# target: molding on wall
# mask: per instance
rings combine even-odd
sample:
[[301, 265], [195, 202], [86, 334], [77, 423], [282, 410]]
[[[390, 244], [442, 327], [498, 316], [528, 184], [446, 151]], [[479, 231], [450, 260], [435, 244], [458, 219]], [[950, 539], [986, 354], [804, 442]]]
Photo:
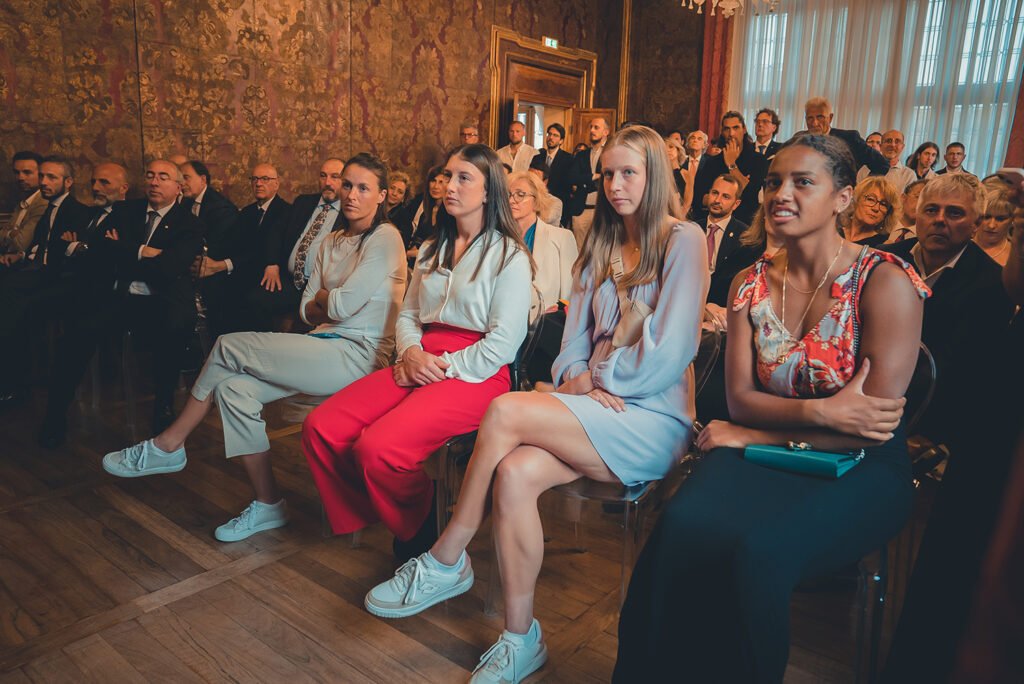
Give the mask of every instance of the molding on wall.
[[630, 58], [631, 19], [632, 9], [632, 0], [623, 0], [622, 35], [620, 64], [618, 108], [618, 118], [620, 122], [628, 120], [627, 111]]

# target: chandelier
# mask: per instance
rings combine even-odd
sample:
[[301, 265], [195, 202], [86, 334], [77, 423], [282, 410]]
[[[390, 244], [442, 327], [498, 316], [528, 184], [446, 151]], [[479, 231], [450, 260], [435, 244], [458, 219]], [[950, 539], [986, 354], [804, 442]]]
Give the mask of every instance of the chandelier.
[[[708, 3], [711, 7], [710, 15], [715, 16], [716, 10], [720, 10], [723, 17], [728, 18], [732, 16], [738, 11], [742, 14], [744, 9], [745, 0], [682, 0], [681, 6], [692, 10], [696, 5], [698, 15], [702, 14], [704, 5]], [[780, 0], [746, 0], [746, 4], [750, 5], [754, 11], [755, 15], [759, 15], [763, 12], [772, 13], [777, 9]]]

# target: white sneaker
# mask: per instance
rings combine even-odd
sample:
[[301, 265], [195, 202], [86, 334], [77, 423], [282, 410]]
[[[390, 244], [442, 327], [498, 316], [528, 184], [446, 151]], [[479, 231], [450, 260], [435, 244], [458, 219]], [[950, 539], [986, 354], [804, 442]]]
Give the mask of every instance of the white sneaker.
[[527, 634], [515, 634], [505, 630], [499, 639], [481, 658], [470, 679], [470, 684], [517, 684], [544, 665], [547, 659], [547, 649], [544, 643], [539, 623], [535, 618]]
[[373, 588], [366, 596], [364, 604], [369, 612], [379, 617], [396, 618], [414, 615], [436, 604], [464, 593], [472, 587], [474, 580], [473, 570], [464, 551], [455, 569], [447, 569], [431, 556], [428, 551], [408, 561], [399, 568], [393, 578]]
[[165, 452], [154, 445], [152, 438], [128, 448], [106, 454], [103, 459], [102, 463], [104, 470], [110, 474], [121, 477], [130, 478], [158, 474], [178, 472], [184, 468], [187, 462], [185, 449], [182, 447], [171, 453]]
[[233, 542], [245, 539], [259, 532], [284, 526], [289, 522], [286, 501], [282, 499], [274, 504], [265, 504], [255, 500], [238, 516], [216, 528], [214, 535], [217, 540], [224, 542]]

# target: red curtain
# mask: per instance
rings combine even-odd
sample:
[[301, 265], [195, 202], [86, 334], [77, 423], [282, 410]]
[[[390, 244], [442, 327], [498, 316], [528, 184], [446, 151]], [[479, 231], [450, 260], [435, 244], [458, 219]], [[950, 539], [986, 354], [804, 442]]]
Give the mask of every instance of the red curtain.
[[719, 12], [713, 15], [706, 11], [704, 25], [704, 40], [702, 62], [701, 95], [699, 117], [700, 128], [713, 138], [720, 132], [720, 122], [722, 114], [726, 111], [731, 63], [732, 20], [723, 18]]
[[1022, 80], [1019, 92], [1013, 124], [1010, 133], [1004, 166], [1024, 168], [1024, 74], [1022, 74]]

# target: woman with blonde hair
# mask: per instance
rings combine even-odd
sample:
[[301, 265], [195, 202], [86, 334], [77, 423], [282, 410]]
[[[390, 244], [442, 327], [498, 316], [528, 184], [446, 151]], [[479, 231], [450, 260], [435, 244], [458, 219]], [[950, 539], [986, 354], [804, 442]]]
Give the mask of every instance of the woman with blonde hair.
[[665, 145], [673, 180], [677, 191], [680, 205], [679, 213], [674, 215], [684, 219], [688, 214], [693, 200], [693, 185], [697, 170], [696, 165], [684, 164], [687, 159], [685, 149], [682, 144], [674, 138], [664, 138]]
[[848, 223], [843, 230], [846, 239], [856, 244], [877, 247], [885, 242], [890, 232], [898, 226], [901, 213], [900, 194], [883, 176], [869, 176], [857, 184], [855, 188], [851, 214]]
[[986, 183], [986, 208], [973, 239], [985, 252], [989, 256], [1001, 266], [1005, 266], [1009, 257], [1010, 245], [1009, 231], [1013, 222], [1014, 206], [1008, 193], [1004, 187], [994, 187]]
[[431, 550], [399, 569], [394, 578], [374, 588], [365, 599], [370, 612], [385, 617], [407, 617], [470, 589], [474, 577], [465, 549], [483, 521], [489, 499], [493, 500], [494, 528], [506, 607], [505, 630], [496, 644], [485, 653], [473, 676], [473, 682], [519, 682], [544, 664], [548, 655], [533, 611], [536, 582], [544, 554], [544, 538], [537, 506], [538, 497], [550, 488], [582, 478], [629, 484], [662, 478], [688, 449], [692, 433], [694, 403], [692, 362], [698, 347], [702, 312], [708, 284], [706, 242], [698, 226], [672, 218], [673, 194], [664, 142], [652, 129], [634, 125], [612, 135], [601, 154], [602, 177], [593, 224], [577, 264], [562, 349], [554, 364], [555, 393], [509, 393], [492, 402], [484, 418], [451, 522]]

